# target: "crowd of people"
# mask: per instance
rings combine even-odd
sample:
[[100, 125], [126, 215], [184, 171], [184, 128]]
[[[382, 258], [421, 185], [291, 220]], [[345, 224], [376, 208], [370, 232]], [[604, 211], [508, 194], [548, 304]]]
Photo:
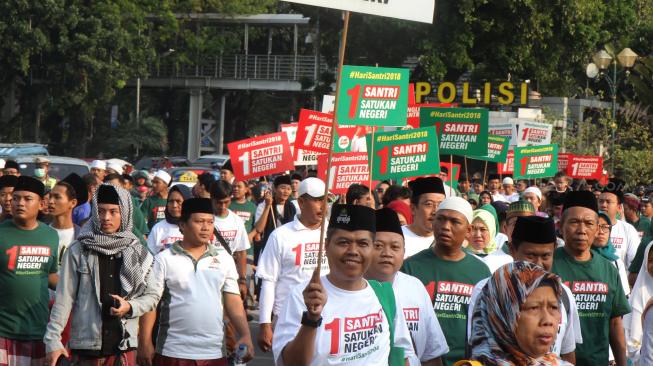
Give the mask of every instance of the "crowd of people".
[[[254, 358], [255, 343], [279, 365], [653, 365], [653, 264], [650, 248], [653, 241], [653, 193], [614, 178], [607, 183], [575, 181], [561, 173], [549, 180], [527, 181], [497, 175], [462, 177], [453, 183], [445, 170], [438, 176], [414, 178], [406, 183], [385, 181], [372, 185], [352, 184], [345, 195], [331, 195], [314, 171], [305, 170], [251, 181], [237, 180], [229, 161], [214, 172], [201, 174], [194, 185], [175, 184], [167, 171], [125, 173], [125, 167], [94, 160], [87, 175], [72, 174], [59, 181], [49, 176], [47, 158], [38, 158], [35, 177], [22, 175], [18, 163], [6, 161], [0, 181], [0, 365], [159, 365], [170, 366], [243, 364]], [[258, 336], [253, 340], [248, 322], [258, 321]]]

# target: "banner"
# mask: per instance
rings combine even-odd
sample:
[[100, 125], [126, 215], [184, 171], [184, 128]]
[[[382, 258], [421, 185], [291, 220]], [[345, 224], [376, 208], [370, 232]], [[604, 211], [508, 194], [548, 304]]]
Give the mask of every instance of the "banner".
[[245, 180], [282, 172], [294, 169], [293, 160], [287, 135], [284, 131], [275, 133], [234, 142], [228, 144], [228, 148], [236, 179], [241, 180]]
[[281, 124], [281, 130], [287, 134], [288, 139], [295, 166], [313, 165], [317, 165], [317, 153], [303, 150], [301, 149], [296, 149], [294, 145], [296, 138], [298, 126], [298, 123], [291, 123], [287, 124]]
[[513, 137], [514, 141], [516, 141], [517, 146], [539, 146], [551, 144], [551, 139], [553, 127], [551, 124], [519, 119], [511, 119], [512, 124], [513, 123], [515, 135]]
[[594, 179], [598, 180], [602, 178], [603, 174], [603, 158], [599, 156], [572, 156], [566, 169], [567, 175], [573, 178], [584, 179]]
[[494, 135], [508, 138], [508, 146], [515, 146], [513, 138], [513, 124], [508, 122], [501, 121], [497, 122], [490, 119], [489, 124], [488, 133]]
[[372, 172], [373, 180], [383, 180], [396, 178], [420, 176], [439, 173], [439, 153], [435, 128], [429, 127], [419, 129], [382, 132], [375, 133], [373, 151], [371, 135], [367, 135], [368, 153], [368, 160], [373, 161]]
[[440, 108], [421, 108], [420, 115], [420, 122], [422, 126], [436, 126], [438, 137], [440, 154], [445, 154], [463, 156], [483, 156], [487, 155], [488, 115], [488, 109]]
[[558, 156], [558, 171], [566, 172], [569, 161], [574, 155], [570, 153], [559, 153]]
[[394, 0], [374, 1], [352, 0], [284, 0], [289, 2], [323, 7], [381, 16], [427, 23], [432, 23], [434, 14], [435, 0]]
[[409, 69], [354, 66], [345, 65], [340, 76], [341, 80], [338, 107], [336, 113], [338, 124], [345, 125], [391, 126], [406, 127], [407, 118]]
[[506, 159], [504, 163], [499, 162], [498, 165], [498, 173], [502, 175], [509, 175], [514, 173], [514, 152], [515, 151], [511, 150], [507, 153]]
[[483, 156], [470, 156], [470, 158], [486, 161], [493, 162], [502, 163], [506, 162], [509, 146], [509, 138], [490, 134], [488, 137], [488, 148], [487, 155]]
[[296, 134], [295, 147], [301, 149], [313, 152], [327, 154], [331, 148], [331, 131], [333, 123], [333, 115], [305, 109], [300, 109], [299, 121]]
[[552, 177], [558, 172], [557, 161], [558, 163], [558, 144], [539, 146], [519, 147], [515, 149], [514, 179], [528, 179]]
[[[334, 194], [346, 194], [349, 187], [353, 184], [358, 184], [369, 185], [369, 177], [368, 156], [366, 152], [350, 153], [333, 153], [332, 158], [331, 173], [329, 183], [329, 191]], [[326, 182], [328, 155], [320, 155], [318, 158], [318, 177]]]

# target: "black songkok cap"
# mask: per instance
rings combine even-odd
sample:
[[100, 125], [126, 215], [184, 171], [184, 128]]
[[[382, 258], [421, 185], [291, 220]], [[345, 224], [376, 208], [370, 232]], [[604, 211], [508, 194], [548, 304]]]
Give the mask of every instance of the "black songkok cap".
[[512, 234], [512, 241], [518, 240], [538, 244], [547, 244], [556, 243], [555, 226], [554, 222], [551, 218], [547, 218], [536, 216], [527, 216], [525, 217], [518, 217]]
[[107, 184], [103, 184], [98, 187], [97, 194], [97, 204], [109, 204], [120, 205], [120, 201], [119, 196], [116, 190], [112, 185]]
[[15, 169], [20, 172], [20, 168], [18, 163], [16, 161], [12, 160], [7, 160], [5, 164], [4, 169], [12, 168]]
[[232, 172], [233, 174], [233, 169], [232, 164], [230, 159], [229, 159], [222, 165], [221, 170], [227, 170]]
[[213, 210], [211, 200], [207, 198], [190, 198], [183, 201], [182, 206], [182, 212], [181, 216], [183, 220], [187, 220], [193, 213], [202, 213], [213, 214]]
[[4, 175], [0, 177], [0, 188], [11, 187], [16, 187], [18, 179], [18, 177], [13, 175]]
[[567, 193], [564, 202], [563, 207], [563, 211], [564, 211], [572, 207], [584, 207], [594, 211], [598, 213], [598, 204], [596, 198], [592, 192], [586, 191], [572, 191]]
[[278, 176], [274, 179], [273, 184], [275, 187], [279, 187], [279, 186], [284, 184], [291, 185], [291, 179], [289, 175], [281, 175], [279, 176]]
[[568, 192], [561, 192], [553, 191], [548, 194], [548, 199], [551, 205], [555, 206], [559, 206], [564, 205], [566, 199], [567, 193]]
[[32, 177], [26, 176], [21, 176], [17, 178], [16, 184], [14, 188], [14, 192], [21, 191], [26, 191], [31, 192], [43, 197], [45, 193], [45, 188], [44, 184], [40, 181]]
[[493, 180], [500, 180], [500, 175], [496, 174], [489, 174], [488, 177], [488, 181]]
[[82, 177], [75, 173], [70, 174], [61, 181], [67, 183], [72, 186], [75, 192], [75, 196], [77, 200], [77, 205], [75, 206], [80, 206], [88, 201], [88, 188]]
[[295, 180], [302, 181], [303, 179], [302, 175], [299, 174], [299, 173], [295, 173], [291, 175], [291, 180]]
[[618, 203], [621, 204], [624, 202], [624, 195], [623, 191], [625, 184], [626, 183], [621, 180], [617, 179], [611, 179], [607, 185], [605, 185], [601, 191], [601, 193], [611, 193], [617, 196], [618, 200]]
[[399, 234], [403, 237], [403, 234], [397, 213], [393, 210], [388, 208], [382, 208], [376, 211], [376, 232], [391, 232]]
[[418, 198], [421, 194], [432, 193], [437, 193], [441, 194], [446, 195], [443, 182], [440, 178], [436, 177], [429, 177], [425, 178], [418, 178], [408, 183], [410, 189], [414, 198]]
[[330, 219], [328, 227], [330, 229], [334, 228], [341, 229], [348, 231], [366, 230], [375, 233], [376, 231], [376, 227], [375, 210], [367, 206], [346, 204], [336, 204], [332, 206]]

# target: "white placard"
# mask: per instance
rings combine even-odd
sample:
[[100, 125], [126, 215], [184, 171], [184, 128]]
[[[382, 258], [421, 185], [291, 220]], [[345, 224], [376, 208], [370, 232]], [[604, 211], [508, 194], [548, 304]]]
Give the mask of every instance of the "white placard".
[[538, 146], [551, 144], [551, 140], [553, 127], [551, 124], [532, 121], [533, 120], [515, 119], [511, 119], [511, 123], [513, 124], [513, 141], [515, 141], [518, 146]]
[[375, 15], [427, 23], [433, 23], [435, 0], [283, 0], [289, 2], [310, 5]]

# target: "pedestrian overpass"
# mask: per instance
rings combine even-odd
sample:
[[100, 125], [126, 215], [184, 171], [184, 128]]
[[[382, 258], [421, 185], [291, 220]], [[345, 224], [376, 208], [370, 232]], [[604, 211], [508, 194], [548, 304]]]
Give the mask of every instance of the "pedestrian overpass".
[[[310, 19], [300, 14], [263, 14], [231, 17], [219, 14], [178, 14], [179, 18], [189, 19], [202, 24], [243, 27], [242, 51], [234, 54], [199, 55], [193, 64], [175, 64], [164, 57], [160, 58], [158, 63], [150, 67], [148, 77], [129, 83], [138, 88], [173, 88], [187, 90], [190, 96], [187, 157], [191, 160], [197, 159], [201, 153], [223, 153], [224, 149], [223, 141], [225, 121], [225, 109], [227, 93], [231, 91], [257, 90], [299, 92], [307, 82], [316, 86], [321, 71], [328, 68], [324, 59], [319, 56], [318, 46], [313, 47], [313, 55], [299, 55], [300, 35], [304, 35], [302, 42], [315, 44], [319, 36], [319, 23], [314, 34], [309, 28]], [[210, 90], [223, 90], [220, 102], [220, 111], [218, 121], [202, 119], [204, 94]], [[275, 54], [273, 48], [273, 30], [286, 27], [292, 29], [293, 41], [291, 54]], [[255, 27], [268, 32], [267, 54], [250, 54], [250, 30]]]

